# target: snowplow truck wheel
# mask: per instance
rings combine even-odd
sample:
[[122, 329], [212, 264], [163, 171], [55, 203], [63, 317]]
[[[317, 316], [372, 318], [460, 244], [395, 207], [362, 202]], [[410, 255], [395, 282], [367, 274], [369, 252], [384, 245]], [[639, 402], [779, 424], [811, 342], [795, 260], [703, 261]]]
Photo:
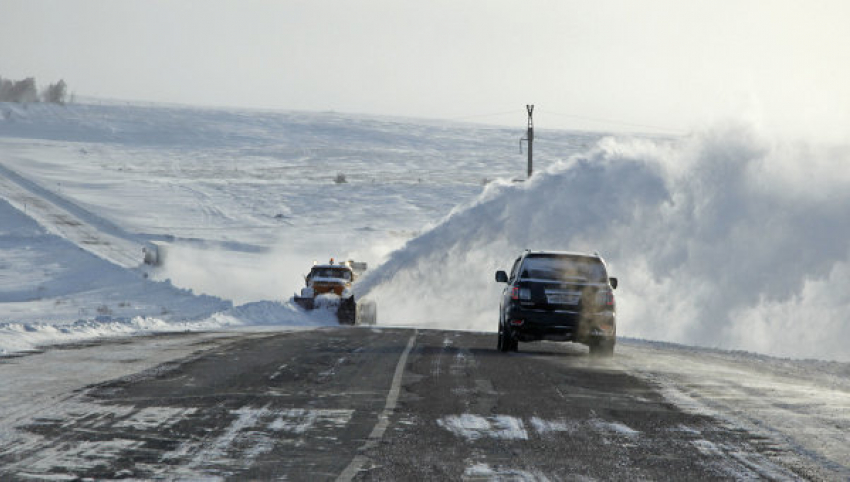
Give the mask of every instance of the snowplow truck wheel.
[[354, 325], [356, 321], [356, 315], [357, 307], [353, 297], [349, 297], [341, 302], [337, 311], [337, 319], [340, 324], [345, 324]]

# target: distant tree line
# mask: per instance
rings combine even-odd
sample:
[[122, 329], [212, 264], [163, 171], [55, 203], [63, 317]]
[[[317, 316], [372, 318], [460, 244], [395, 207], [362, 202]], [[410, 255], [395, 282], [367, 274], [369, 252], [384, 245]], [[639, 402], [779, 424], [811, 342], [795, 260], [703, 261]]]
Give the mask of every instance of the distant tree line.
[[16, 81], [0, 77], [0, 102], [7, 102], [28, 103], [41, 101], [50, 103], [65, 104], [67, 97], [67, 85], [64, 80], [59, 80], [56, 84], [51, 84], [39, 93], [35, 80], [32, 76], [23, 80]]

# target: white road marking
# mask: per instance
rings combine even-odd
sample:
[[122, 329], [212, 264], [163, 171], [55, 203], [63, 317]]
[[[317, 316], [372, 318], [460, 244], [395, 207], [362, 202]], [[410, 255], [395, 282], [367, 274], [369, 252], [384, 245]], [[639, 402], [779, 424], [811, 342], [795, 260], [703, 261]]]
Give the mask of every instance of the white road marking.
[[[370, 434], [368, 440], [358, 451], [362, 453], [367, 449], [373, 447], [383, 436], [389, 423], [389, 419], [397, 405], [404, 369], [409, 353], [414, 345], [418, 330], [414, 330], [414, 332], [410, 339], [397, 364], [389, 393], [388, 394], [384, 410], [379, 414], [377, 423]], [[351, 481], [362, 468], [364, 464], [369, 460], [365, 455], [356, 455], [349, 464], [337, 478], [337, 482], [344, 482]]]

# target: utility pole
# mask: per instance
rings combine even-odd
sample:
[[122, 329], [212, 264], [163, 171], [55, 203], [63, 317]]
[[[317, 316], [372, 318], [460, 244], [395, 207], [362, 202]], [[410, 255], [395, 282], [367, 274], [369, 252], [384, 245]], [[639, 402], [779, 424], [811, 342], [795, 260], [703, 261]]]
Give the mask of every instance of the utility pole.
[[528, 177], [530, 178], [532, 174], [532, 168], [533, 164], [532, 158], [534, 133], [533, 128], [533, 120], [532, 116], [534, 105], [527, 105], [528, 119], [527, 142], [528, 140]]
[[529, 179], [531, 177], [533, 170], [533, 139], [534, 137], [532, 112], [533, 114], [534, 105], [527, 105], [528, 119], [528, 123], [527, 134], [525, 138], [520, 139], [520, 154], [522, 151], [522, 142], [527, 140], [528, 146], [528, 166], [527, 170]]

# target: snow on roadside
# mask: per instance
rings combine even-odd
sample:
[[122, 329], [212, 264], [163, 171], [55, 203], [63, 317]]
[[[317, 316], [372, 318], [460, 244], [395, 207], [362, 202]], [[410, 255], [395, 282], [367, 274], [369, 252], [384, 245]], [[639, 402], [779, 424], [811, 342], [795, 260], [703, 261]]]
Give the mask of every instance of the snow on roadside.
[[228, 310], [214, 314], [206, 321], [226, 326], [235, 325], [272, 326], [280, 325], [291, 326], [329, 326], [338, 325], [336, 314], [332, 311], [318, 309], [310, 312], [306, 312], [290, 302], [265, 301], [247, 303]]
[[121, 268], [77, 247], [67, 240], [49, 232], [5, 201], [0, 200], [0, 356], [29, 351], [48, 345], [88, 341], [100, 338], [156, 333], [228, 329], [245, 326], [322, 326], [337, 322], [331, 314], [322, 312], [307, 314], [290, 304], [270, 301], [250, 303], [235, 307], [228, 301], [215, 297], [195, 294], [190, 290], [177, 288], [167, 281], [155, 281], [148, 278], [144, 270]]
[[306, 328], [339, 325], [333, 313], [319, 310], [307, 314], [291, 303], [270, 302], [251, 302], [226, 310], [214, 313], [207, 317], [195, 320], [166, 320], [154, 317], [136, 317], [129, 320], [113, 319], [82, 319], [68, 323], [0, 323], [0, 356], [36, 350], [51, 345], [85, 342], [103, 338], [195, 331], [213, 331], [260, 327], [288, 329], [294, 327]]
[[[847, 416], [850, 405], [850, 363], [779, 358], [751, 353], [699, 348], [665, 343], [628, 339], [618, 344], [618, 355], [613, 362], [630, 374], [645, 380], [670, 402], [686, 412], [714, 418], [733, 429], [740, 429], [777, 444], [789, 453], [802, 454], [814, 462], [821, 474], [816, 479], [847, 480], [850, 475], [850, 453], [848, 449], [850, 421]], [[770, 467], [765, 465], [763, 473], [769, 474]], [[705, 446], [697, 447], [707, 451], [712, 448]]]
[[169, 322], [156, 318], [138, 317], [128, 321], [110, 321], [80, 320], [65, 324], [19, 323], [0, 323], [0, 356], [35, 350], [43, 346], [89, 341], [101, 338], [157, 333], [207, 330], [222, 327], [206, 321], [197, 321]]

